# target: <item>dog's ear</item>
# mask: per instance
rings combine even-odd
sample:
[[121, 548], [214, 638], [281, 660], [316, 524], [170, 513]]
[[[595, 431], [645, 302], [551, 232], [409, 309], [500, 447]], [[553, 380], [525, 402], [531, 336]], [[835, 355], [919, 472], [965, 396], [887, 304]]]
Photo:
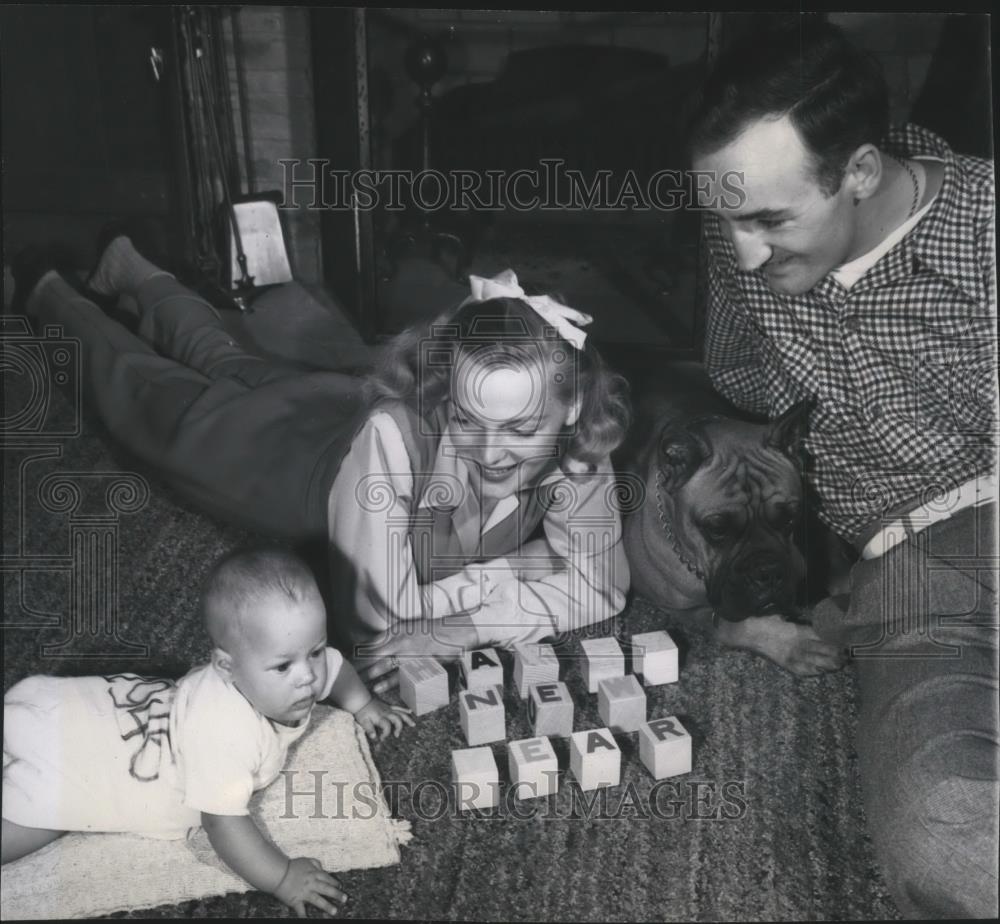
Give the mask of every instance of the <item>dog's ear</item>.
[[659, 465], [664, 475], [664, 483], [667, 490], [672, 491], [684, 484], [712, 453], [710, 445], [699, 433], [692, 429], [682, 426], [668, 428], [661, 437], [659, 449]]
[[814, 406], [814, 399], [805, 399], [794, 404], [773, 421], [764, 439], [764, 446], [777, 450], [792, 458], [799, 458], [803, 452], [805, 439], [807, 433], [809, 415]]

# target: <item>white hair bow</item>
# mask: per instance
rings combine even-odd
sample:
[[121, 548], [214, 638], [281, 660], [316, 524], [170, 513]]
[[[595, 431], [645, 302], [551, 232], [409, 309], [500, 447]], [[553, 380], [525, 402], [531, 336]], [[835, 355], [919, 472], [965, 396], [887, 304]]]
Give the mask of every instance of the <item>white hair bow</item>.
[[591, 316], [556, 301], [546, 295], [528, 297], [518, 283], [516, 275], [512, 269], [507, 269], [492, 278], [482, 277], [470, 274], [469, 279], [472, 295], [464, 301], [463, 305], [473, 301], [483, 301], [500, 297], [518, 298], [526, 303], [565, 340], [578, 350], [582, 350], [587, 333], [579, 328], [594, 321]]

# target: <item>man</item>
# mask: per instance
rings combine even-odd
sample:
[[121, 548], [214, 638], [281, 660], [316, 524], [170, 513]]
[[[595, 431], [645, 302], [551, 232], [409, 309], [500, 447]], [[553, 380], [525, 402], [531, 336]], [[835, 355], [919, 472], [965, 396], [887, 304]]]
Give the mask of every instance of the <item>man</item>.
[[887, 91], [879, 66], [830, 25], [804, 18], [794, 26], [751, 37], [728, 50], [709, 79], [691, 131], [692, 166], [713, 178], [706, 191], [709, 297], [704, 363], [718, 391], [747, 410], [775, 417], [799, 399], [810, 398], [809, 475], [824, 521], [858, 551], [849, 596], [824, 600], [813, 613], [813, 627], [825, 640], [852, 647], [862, 696], [857, 743], [868, 818], [887, 883], [901, 911], [909, 917], [994, 916], [997, 902], [997, 848], [996, 417], [996, 311], [993, 172], [988, 162], [955, 154], [941, 138], [912, 125], [889, 133]]

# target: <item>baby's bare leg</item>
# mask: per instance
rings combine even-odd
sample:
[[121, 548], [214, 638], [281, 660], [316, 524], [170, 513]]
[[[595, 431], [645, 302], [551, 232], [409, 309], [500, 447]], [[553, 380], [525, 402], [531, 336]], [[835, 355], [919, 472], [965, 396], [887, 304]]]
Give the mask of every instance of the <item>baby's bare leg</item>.
[[23, 827], [4, 818], [0, 832], [0, 864], [11, 862], [36, 851], [61, 836], [66, 832], [47, 829]]

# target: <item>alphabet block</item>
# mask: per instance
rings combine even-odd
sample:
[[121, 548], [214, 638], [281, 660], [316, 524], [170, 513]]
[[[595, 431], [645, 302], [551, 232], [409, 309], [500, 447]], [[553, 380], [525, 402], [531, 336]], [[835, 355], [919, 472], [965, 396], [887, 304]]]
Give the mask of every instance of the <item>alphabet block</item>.
[[589, 790], [607, 786], [616, 786], [620, 783], [621, 760], [621, 752], [609, 729], [603, 728], [575, 732], [571, 737], [570, 769], [582, 789]]
[[469, 745], [474, 746], [505, 739], [506, 735], [505, 720], [505, 710], [500, 692], [494, 686], [487, 689], [479, 689], [462, 692], [459, 696], [459, 707], [461, 727]]
[[584, 651], [583, 678], [590, 693], [597, 693], [600, 679], [624, 675], [624, 655], [616, 639], [609, 637], [603, 638], [582, 640], [581, 645]]
[[520, 699], [526, 699], [531, 686], [538, 684], [559, 681], [559, 662], [551, 645], [535, 643], [514, 645], [514, 679]]
[[612, 730], [620, 732], [632, 732], [637, 730], [646, 719], [647, 702], [645, 693], [637, 678], [633, 675], [609, 678], [600, 681], [598, 691], [598, 705], [601, 718]]
[[447, 672], [436, 659], [428, 657], [410, 658], [400, 658], [398, 667], [400, 696], [417, 717], [433, 711], [449, 704], [449, 693]]
[[658, 780], [690, 772], [692, 767], [691, 738], [676, 717], [671, 716], [651, 720], [642, 724], [639, 730], [640, 760], [653, 777]]
[[499, 798], [499, 772], [491, 748], [487, 747], [452, 750], [452, 764], [453, 778], [456, 789], [456, 803], [459, 809], [463, 811], [475, 808], [482, 809], [497, 806]]
[[527, 706], [529, 720], [532, 724], [535, 737], [550, 735], [566, 737], [572, 733], [573, 727], [574, 704], [566, 684], [562, 682], [555, 682], [536, 685], [530, 688]]
[[677, 682], [679, 677], [678, 648], [665, 630], [632, 635], [633, 655], [633, 669], [635, 673], [642, 674], [644, 684], [648, 686]]
[[504, 679], [502, 663], [494, 648], [470, 650], [464, 654], [460, 662], [460, 674], [461, 682], [465, 689], [470, 690], [484, 689], [496, 686], [502, 692]]
[[551, 743], [546, 736], [508, 742], [508, 766], [510, 779], [516, 795], [520, 799], [548, 796], [556, 793], [558, 789], [558, 761]]

